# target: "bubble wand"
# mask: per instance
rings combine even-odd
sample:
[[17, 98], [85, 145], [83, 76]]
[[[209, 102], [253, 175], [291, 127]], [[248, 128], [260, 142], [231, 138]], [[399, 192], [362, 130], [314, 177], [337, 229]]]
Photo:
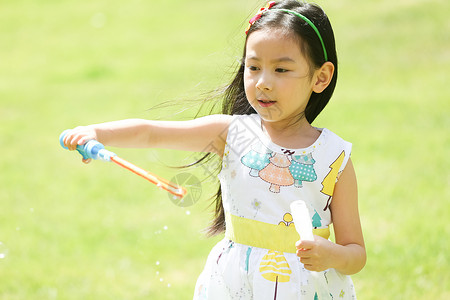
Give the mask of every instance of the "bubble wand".
[[[296, 231], [299, 233], [301, 241], [302, 240], [314, 241], [313, 231], [312, 224], [308, 209], [305, 202], [301, 200], [297, 200], [290, 204], [291, 211]], [[320, 276], [319, 272], [310, 271], [312, 276], [315, 288], [318, 293], [318, 299], [323, 300], [327, 299], [331, 299], [328, 286], [324, 276]]]
[[[91, 140], [83, 145], [77, 145], [76, 150], [81, 154], [84, 159], [89, 159], [100, 160], [109, 162], [111, 161], [124, 168], [140, 176], [177, 197], [181, 199], [186, 195], [187, 191], [186, 189], [158, 176], [147, 171], [121, 158], [114, 153], [104, 148], [104, 145], [95, 140]], [[63, 142], [65, 135], [71, 130], [65, 130], [59, 137], [60, 144], [64, 149], [68, 149]]]

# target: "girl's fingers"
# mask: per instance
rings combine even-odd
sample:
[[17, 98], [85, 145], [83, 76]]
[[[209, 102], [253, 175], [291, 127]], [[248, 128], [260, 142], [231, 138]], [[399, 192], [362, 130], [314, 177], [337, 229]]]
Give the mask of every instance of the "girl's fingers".
[[85, 143], [85, 139], [87, 138], [83, 137], [82, 137], [77, 141], [77, 145], [84, 145]]
[[74, 147], [72, 143], [73, 137], [71, 135], [67, 135], [64, 140], [64, 143], [67, 148], [72, 151], [75, 150], [76, 146]]
[[312, 264], [310, 264], [310, 260], [306, 258], [300, 258], [300, 262], [304, 264], [306, 266], [312, 266]]
[[86, 159], [82, 158], [82, 162], [86, 164], [90, 163], [91, 161], [91, 159], [90, 158]]
[[90, 136], [84, 136], [82, 137], [78, 140], [77, 145], [82, 145], [86, 144], [89, 141], [94, 139], [94, 137]]
[[63, 141], [65, 146], [71, 151], [76, 150], [77, 146], [79, 145], [83, 145], [90, 140], [95, 139], [91, 134], [69, 132], [65, 137]]
[[308, 250], [312, 249], [314, 245], [314, 241], [303, 240], [299, 240], [296, 244], [296, 248], [299, 249]]
[[75, 150], [77, 145], [75, 141], [76, 139], [72, 132], [69, 132], [64, 138], [63, 140], [64, 144], [68, 149], [72, 151]]

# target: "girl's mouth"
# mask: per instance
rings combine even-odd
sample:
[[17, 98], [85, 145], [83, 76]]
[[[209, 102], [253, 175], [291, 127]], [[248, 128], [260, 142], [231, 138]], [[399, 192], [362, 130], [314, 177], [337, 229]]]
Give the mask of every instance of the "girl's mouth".
[[276, 102], [277, 101], [263, 100], [258, 100], [259, 105], [262, 107], [269, 107], [275, 104]]

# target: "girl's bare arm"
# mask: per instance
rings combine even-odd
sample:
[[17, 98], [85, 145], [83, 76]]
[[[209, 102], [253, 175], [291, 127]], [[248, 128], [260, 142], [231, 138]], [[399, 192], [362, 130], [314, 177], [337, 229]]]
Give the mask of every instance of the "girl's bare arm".
[[335, 263], [334, 268], [344, 274], [353, 274], [359, 272], [364, 266], [366, 262], [366, 254], [358, 207], [357, 182], [353, 165], [350, 159], [336, 184], [331, 205], [332, 220], [335, 234], [336, 246], [333, 253], [333, 259]]
[[94, 139], [105, 145], [128, 148], [161, 148], [203, 152], [211, 152], [222, 155], [225, 144], [228, 127], [231, 121], [231, 116], [225, 115], [213, 115], [187, 121], [157, 121], [138, 119], [130, 119], [77, 127], [67, 134], [64, 140], [65, 145], [71, 150], [75, 150], [76, 146], [86, 143], [89, 140]]

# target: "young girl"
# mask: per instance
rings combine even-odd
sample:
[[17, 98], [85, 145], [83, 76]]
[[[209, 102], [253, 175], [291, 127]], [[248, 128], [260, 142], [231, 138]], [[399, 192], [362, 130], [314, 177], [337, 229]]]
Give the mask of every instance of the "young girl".
[[[189, 121], [167, 121], [125, 120], [75, 128], [64, 139], [65, 145], [72, 150], [94, 138], [106, 145], [122, 147], [155, 147], [214, 153], [222, 158], [222, 168], [219, 175], [220, 187], [216, 200], [216, 216], [210, 229], [211, 234], [225, 233], [225, 238], [214, 247], [209, 256], [205, 267], [197, 282], [194, 299], [356, 299], [350, 275], [359, 272], [365, 265], [366, 255], [358, 210], [356, 177], [350, 157], [351, 145], [326, 128], [316, 128], [310, 125], [328, 102], [335, 88], [337, 76], [337, 60], [333, 32], [327, 16], [318, 6], [291, 0], [270, 2], [250, 20], [242, 61], [235, 77], [224, 94], [223, 114], [207, 116]], [[314, 231], [314, 241], [298, 240], [290, 210], [290, 203], [300, 199], [307, 203]], [[328, 240], [330, 223], [334, 227], [335, 243]]]

